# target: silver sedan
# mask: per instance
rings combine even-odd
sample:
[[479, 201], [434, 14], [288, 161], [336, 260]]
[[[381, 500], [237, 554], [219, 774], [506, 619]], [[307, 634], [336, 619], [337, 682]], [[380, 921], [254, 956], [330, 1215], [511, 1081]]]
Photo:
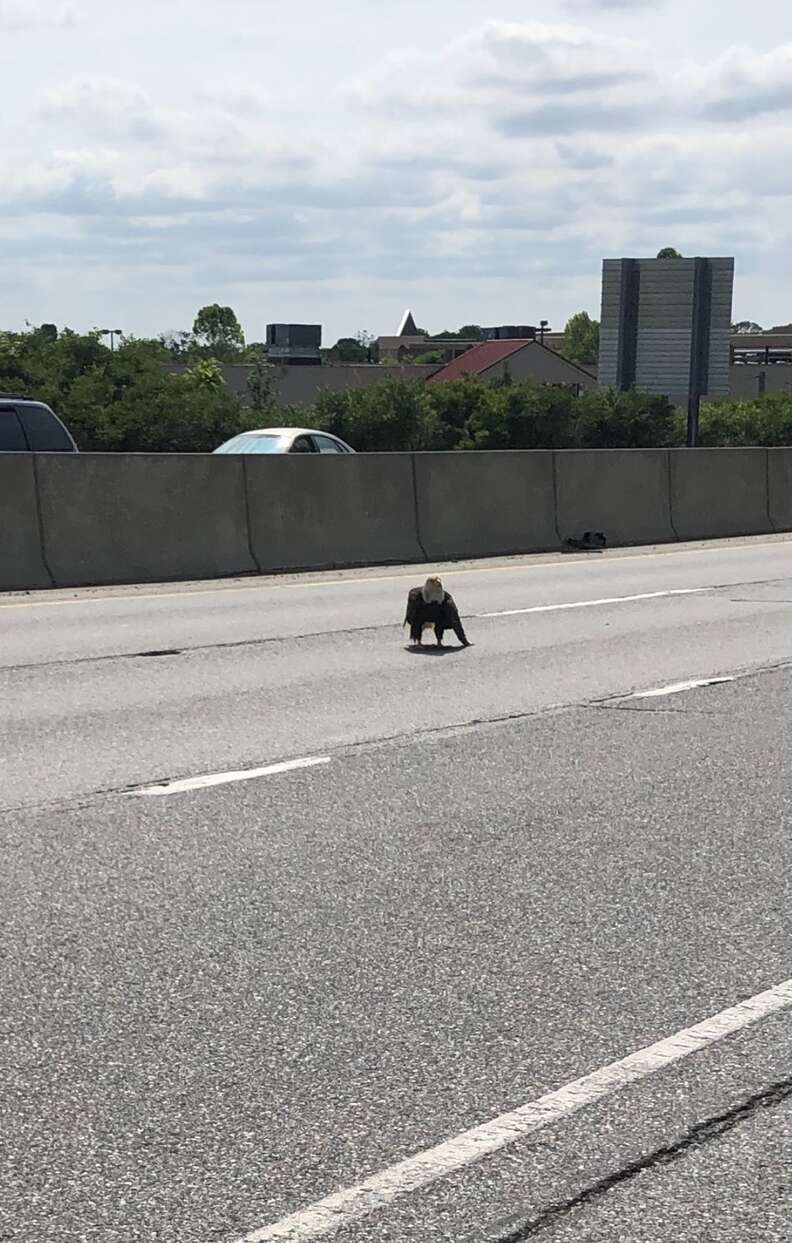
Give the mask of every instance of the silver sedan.
[[344, 454], [355, 452], [349, 445], [331, 434], [312, 429], [298, 428], [267, 428], [244, 432], [230, 439], [217, 448], [214, 452], [228, 454], [274, 454], [295, 453]]

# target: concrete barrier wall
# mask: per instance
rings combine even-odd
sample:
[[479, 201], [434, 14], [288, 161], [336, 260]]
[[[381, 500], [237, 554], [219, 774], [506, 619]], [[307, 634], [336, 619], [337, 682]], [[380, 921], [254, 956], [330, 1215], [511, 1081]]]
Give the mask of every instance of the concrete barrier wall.
[[208, 578], [253, 572], [256, 567], [249, 548], [242, 458], [230, 456], [192, 455], [143, 455], [47, 454], [37, 458], [45, 553], [57, 586]]
[[417, 508], [421, 542], [429, 559], [496, 555], [544, 550], [558, 546], [554, 504], [553, 455], [551, 451], [489, 451], [485, 452], [423, 453], [415, 455]]
[[571, 451], [556, 452], [558, 527], [561, 538], [578, 537], [586, 530], [602, 531], [613, 544], [645, 544], [672, 541], [677, 537], [672, 526], [669, 498], [669, 452], [662, 450]]
[[341, 458], [316, 456], [136, 455], [0, 454], [0, 590], [222, 577], [250, 573], [491, 556], [546, 550], [590, 528], [604, 531], [611, 545], [744, 535], [792, 529], [792, 449], [705, 449], [642, 451], [536, 451], [357, 455]]
[[768, 450], [768, 470], [769, 516], [774, 529], [778, 531], [792, 531], [792, 448], [775, 448]]
[[672, 521], [680, 539], [713, 538], [766, 533], [772, 530], [768, 508], [767, 471], [767, 450], [759, 448], [710, 448], [690, 450], [671, 450], [671, 503]]
[[0, 590], [31, 589], [50, 587], [52, 583], [43, 560], [36, 494], [33, 456], [29, 454], [8, 453], [0, 455]]
[[262, 571], [405, 562], [423, 559], [417, 535], [411, 454], [358, 454], [341, 457], [251, 455], [245, 459], [252, 548]]

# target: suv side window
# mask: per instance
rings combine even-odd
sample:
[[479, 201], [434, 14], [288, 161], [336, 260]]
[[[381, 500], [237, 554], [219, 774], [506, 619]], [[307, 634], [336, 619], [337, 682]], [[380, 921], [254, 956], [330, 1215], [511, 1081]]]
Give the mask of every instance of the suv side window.
[[62, 451], [73, 452], [74, 448], [71, 438], [58, 418], [46, 407], [32, 403], [18, 405], [17, 409], [32, 452]]
[[15, 409], [11, 407], [0, 407], [0, 452], [28, 452], [28, 445], [23, 430]]

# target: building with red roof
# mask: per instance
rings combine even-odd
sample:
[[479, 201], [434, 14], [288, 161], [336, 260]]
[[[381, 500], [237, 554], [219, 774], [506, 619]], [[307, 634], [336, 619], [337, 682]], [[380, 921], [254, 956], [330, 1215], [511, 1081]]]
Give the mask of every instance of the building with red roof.
[[427, 382], [431, 384], [447, 382], [469, 376], [491, 379], [503, 378], [507, 373], [512, 379], [571, 387], [580, 392], [596, 388], [597, 381], [594, 373], [564, 358], [555, 351], [535, 340], [518, 339], [514, 340], [487, 340], [475, 345], [430, 376]]

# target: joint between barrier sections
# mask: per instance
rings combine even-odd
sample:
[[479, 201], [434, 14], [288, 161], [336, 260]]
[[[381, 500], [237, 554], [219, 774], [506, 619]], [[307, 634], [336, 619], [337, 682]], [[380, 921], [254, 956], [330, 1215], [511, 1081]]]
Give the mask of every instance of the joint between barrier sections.
[[243, 486], [247, 540], [250, 557], [259, 575], [263, 575], [263, 569], [256, 555], [253, 544], [252, 527], [250, 509], [250, 501], [248, 481], [248, 475], [246, 455], [241, 455], [242, 461]]
[[415, 453], [410, 453], [413, 490], [414, 514], [414, 519], [416, 539], [424, 560], [428, 562], [429, 558], [425, 547], [422, 540], [420, 518], [420, 512], [418, 498], [418, 485], [417, 478], [416, 457]]
[[765, 448], [765, 488], [766, 508], [769, 530], [774, 533], [778, 533], [778, 529], [773, 521], [771, 503], [770, 478], [770, 448]]
[[53, 588], [57, 586], [54, 574], [49, 563], [46, 548], [45, 531], [40, 493], [37, 454], [31, 454], [38, 530], [39, 545], [43, 566]]
[[668, 495], [669, 521], [670, 527], [677, 542], [680, 541], [679, 533], [675, 525], [673, 507], [673, 491], [672, 468], [672, 450], [666, 450], [667, 464], [667, 485]]
[[559, 522], [558, 481], [557, 453], [554, 449], [551, 453], [552, 476], [553, 486], [553, 515], [554, 527], [559, 546], [563, 545], [563, 538], [561, 534]]

